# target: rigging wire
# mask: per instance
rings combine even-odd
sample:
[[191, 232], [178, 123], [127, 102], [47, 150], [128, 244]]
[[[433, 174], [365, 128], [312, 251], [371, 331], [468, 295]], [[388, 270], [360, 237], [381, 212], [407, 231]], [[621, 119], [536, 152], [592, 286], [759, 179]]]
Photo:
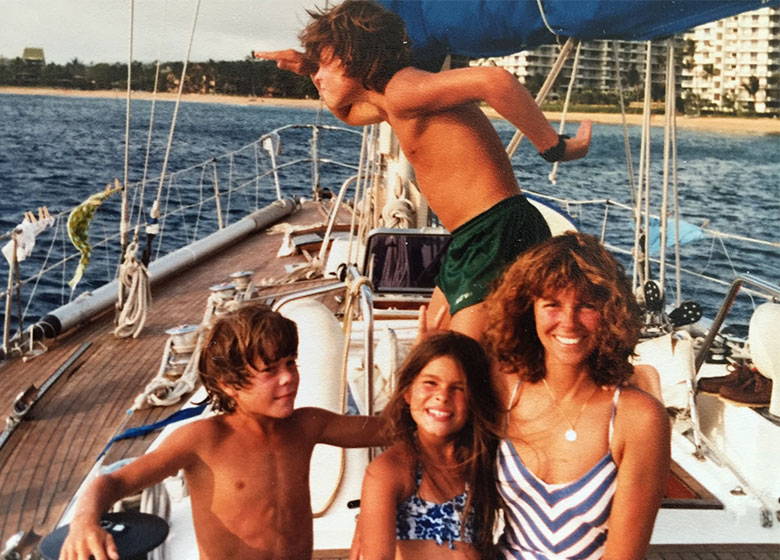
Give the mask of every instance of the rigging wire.
[[127, 80], [126, 103], [124, 159], [123, 182], [121, 194], [120, 227], [120, 238], [121, 254], [124, 254], [127, 242], [128, 214], [128, 205], [127, 194], [129, 175], [129, 157], [131, 114], [132, 82], [133, 44], [134, 26], [134, 0], [130, 0], [129, 4], [130, 12], [129, 17], [128, 46]]
[[[161, 60], [162, 40], [159, 40], [157, 45], [158, 51], [156, 59], [154, 83], [151, 101], [149, 123], [147, 134], [143, 172], [138, 194], [139, 207], [134, 234], [134, 238], [137, 242], [139, 236], [141, 223], [146, 220], [146, 215], [144, 207], [145, 191], [147, 181], [154, 125], [155, 120], [157, 95], [159, 87], [159, 80], [161, 64]], [[163, 28], [167, 28], [167, 1], [163, 5], [164, 9], [163, 14]]]
[[[541, 105], [544, 101], [555, 82], [571, 52], [574, 47], [579, 41], [570, 36], [561, 48], [557, 58], [535, 98], [537, 105]], [[518, 147], [524, 135], [521, 131], [516, 130], [506, 149], [507, 156], [511, 159]]]
[[[565, 131], [566, 119], [571, 97], [579, 66], [580, 56], [582, 43], [578, 41], [572, 66], [569, 83], [561, 113], [558, 132], [561, 134]], [[553, 184], [557, 184], [557, 175], [560, 161], [555, 161], [548, 176], [549, 181]]]
[[159, 204], [165, 181], [175, 129], [185, 81], [188, 64], [190, 57], [199, 15], [201, 0], [197, 0], [194, 12], [190, 36], [184, 61], [172, 117], [160, 178], [155, 200], [155, 204]]
[[666, 245], [668, 222], [668, 199], [670, 176], [671, 142], [672, 122], [674, 115], [674, 46], [672, 40], [668, 40], [667, 47], [666, 86], [664, 124], [664, 132], [662, 176], [662, 196], [660, 213], [659, 236], [660, 263], [659, 268], [659, 284], [665, 288], [666, 268]]
[[631, 198], [635, 200], [637, 194], [634, 179], [634, 170], [632, 153], [629, 140], [628, 127], [626, 116], [626, 112], [622, 79], [622, 74], [618, 44], [618, 40], [613, 40], [612, 45], [618, 95], [623, 133], [624, 152], [626, 157], [627, 176]]

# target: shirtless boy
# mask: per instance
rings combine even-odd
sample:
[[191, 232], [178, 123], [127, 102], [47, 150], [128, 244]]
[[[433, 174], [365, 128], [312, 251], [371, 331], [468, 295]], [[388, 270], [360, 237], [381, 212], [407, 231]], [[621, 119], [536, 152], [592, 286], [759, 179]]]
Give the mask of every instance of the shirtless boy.
[[213, 407], [224, 413], [188, 424], [176, 430], [156, 449], [116, 472], [96, 478], [79, 501], [60, 559], [119, 559], [112, 537], [98, 527], [99, 517], [117, 500], [152, 485], [183, 468], [191, 498], [192, 512], [200, 560], [311, 558], [313, 542], [309, 484], [309, 459], [316, 442], [346, 447], [381, 445], [382, 422], [378, 418], [339, 415], [317, 408], [293, 409], [299, 380], [296, 362], [298, 338], [295, 324], [262, 304], [249, 304], [219, 319], [207, 335], [199, 364], [201, 378]]
[[590, 144], [591, 122], [583, 122], [574, 139], [559, 137], [523, 85], [504, 69], [496, 67], [473, 67], [430, 73], [409, 66], [410, 54], [403, 23], [397, 16], [368, 0], [348, 0], [326, 12], [309, 12], [314, 20], [299, 34], [306, 53], [291, 50], [253, 53], [256, 58], [275, 60], [280, 68], [311, 76], [321, 98], [335, 116], [350, 125], [364, 125], [387, 121], [397, 135], [402, 150], [414, 168], [419, 187], [443, 225], [454, 235], [441, 269], [429, 310], [430, 324], [443, 307], [446, 316], [441, 326], [481, 339], [485, 316], [482, 303], [495, 277], [522, 251], [551, 235], [540, 213], [522, 196], [509, 160], [497, 134], [477, 103], [485, 102], [524, 133], [546, 159], [553, 161], [583, 158]]

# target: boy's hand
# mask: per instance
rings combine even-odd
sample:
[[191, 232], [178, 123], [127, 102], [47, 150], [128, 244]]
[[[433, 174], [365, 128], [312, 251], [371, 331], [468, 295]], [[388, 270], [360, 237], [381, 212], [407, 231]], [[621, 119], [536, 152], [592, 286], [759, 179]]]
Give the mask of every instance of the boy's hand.
[[90, 522], [80, 522], [75, 520], [71, 523], [68, 535], [61, 548], [59, 560], [87, 560], [91, 558], [95, 560], [119, 560], [120, 556], [113, 538], [109, 533], [100, 528], [98, 524]]
[[299, 75], [308, 76], [317, 72], [317, 65], [312, 62], [305, 57], [304, 53], [291, 49], [274, 51], [252, 51], [253, 58], [275, 61], [279, 69], [291, 71]]
[[563, 161], [568, 161], [581, 158], [587, 154], [591, 141], [592, 125], [592, 121], [586, 120], [581, 123], [575, 137], [566, 140], [565, 150], [564, 154]]

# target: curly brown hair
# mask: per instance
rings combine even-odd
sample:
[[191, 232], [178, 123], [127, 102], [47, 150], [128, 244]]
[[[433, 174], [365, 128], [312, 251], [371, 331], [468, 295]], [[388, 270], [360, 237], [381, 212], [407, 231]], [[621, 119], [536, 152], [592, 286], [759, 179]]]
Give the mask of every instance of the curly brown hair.
[[502, 275], [499, 285], [486, 300], [490, 326], [486, 332], [486, 345], [502, 372], [518, 372], [526, 381], [537, 382], [545, 376], [544, 349], [537, 335], [534, 313], [534, 300], [572, 288], [581, 299], [595, 304], [601, 315], [601, 326], [597, 336], [596, 347], [588, 359], [589, 371], [592, 380], [599, 385], [613, 385], [623, 383], [631, 374], [633, 369], [629, 361], [638, 339], [641, 323], [640, 312], [623, 267], [606, 249], [596, 237], [587, 234], [570, 232], [549, 239], [524, 252]]
[[384, 93], [386, 85], [396, 72], [410, 64], [410, 48], [403, 21], [395, 14], [386, 10], [374, 2], [366, 0], [347, 0], [328, 10], [307, 12], [314, 19], [298, 34], [309, 63], [315, 69], [319, 63], [321, 54], [326, 47], [332, 47], [334, 55], [341, 60], [347, 77], [359, 79], [366, 89]]
[[229, 413], [235, 411], [236, 404], [233, 398], [226, 394], [224, 387], [239, 389], [246, 387], [251, 381], [252, 375], [248, 367], [256, 368], [261, 364], [270, 364], [286, 357], [297, 355], [298, 337], [296, 324], [273, 310], [267, 305], [253, 302], [244, 304], [236, 310], [217, 317], [206, 333], [198, 365], [200, 378], [208, 394], [207, 400], [215, 410]]
[[455, 332], [446, 332], [430, 336], [414, 347], [396, 374], [396, 390], [381, 415], [386, 419], [391, 440], [403, 442], [416, 456], [419, 452], [416, 435], [417, 427], [405, 397], [421, 370], [434, 359], [445, 356], [450, 357], [461, 366], [466, 378], [466, 399], [469, 418], [458, 434], [455, 443], [457, 460], [469, 489], [469, 496], [464, 515], [472, 508], [475, 514], [477, 540], [474, 544], [482, 557], [489, 557], [492, 550], [492, 532], [498, 500], [495, 489], [494, 470], [498, 420], [501, 405], [489, 379], [490, 365], [489, 359], [480, 343], [468, 336]]

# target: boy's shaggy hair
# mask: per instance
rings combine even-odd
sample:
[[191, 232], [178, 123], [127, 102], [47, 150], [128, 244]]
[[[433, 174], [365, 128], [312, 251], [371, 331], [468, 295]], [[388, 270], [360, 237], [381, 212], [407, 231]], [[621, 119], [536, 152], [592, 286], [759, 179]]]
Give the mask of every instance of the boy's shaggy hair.
[[323, 49], [331, 46], [334, 55], [340, 59], [345, 68], [346, 76], [359, 79], [365, 89], [382, 92], [393, 75], [410, 64], [410, 48], [403, 21], [395, 14], [368, 0], [348, 0], [328, 10], [307, 12], [313, 19], [298, 36], [304, 48], [306, 57], [314, 69], [318, 66]]
[[534, 301], [540, 298], [550, 297], [568, 289], [573, 289], [581, 300], [594, 304], [600, 312], [601, 318], [596, 347], [588, 359], [591, 379], [598, 385], [614, 385], [623, 383], [633, 372], [629, 359], [637, 342], [641, 324], [640, 311], [623, 268], [595, 237], [586, 234], [569, 232], [549, 239], [524, 252], [504, 273], [497, 288], [486, 300], [490, 320], [486, 335], [486, 346], [503, 372], [518, 372], [526, 381], [537, 382], [545, 376], [544, 349], [537, 335], [534, 313]]
[[256, 303], [248, 303], [231, 312], [218, 317], [207, 332], [199, 360], [199, 370], [200, 378], [208, 393], [207, 400], [215, 410], [229, 413], [235, 411], [236, 402], [224, 392], [224, 386], [239, 389], [246, 387], [251, 383], [252, 377], [249, 367], [257, 369], [286, 357], [296, 355], [298, 346], [297, 328], [294, 322], [271, 310], [267, 305]]
[[499, 401], [490, 381], [490, 362], [482, 346], [471, 337], [455, 332], [447, 332], [430, 336], [414, 347], [396, 374], [396, 390], [382, 413], [387, 422], [392, 441], [401, 441], [419, 458], [419, 448], [416, 435], [417, 427], [405, 397], [421, 370], [430, 362], [439, 357], [449, 357], [459, 364], [466, 376], [465, 391], [468, 414], [468, 421], [456, 436], [456, 456], [469, 490], [469, 497], [464, 516], [473, 508], [475, 514], [477, 542], [473, 543], [483, 557], [490, 557], [492, 549], [492, 533], [498, 501], [494, 476], [497, 424], [500, 411]]

